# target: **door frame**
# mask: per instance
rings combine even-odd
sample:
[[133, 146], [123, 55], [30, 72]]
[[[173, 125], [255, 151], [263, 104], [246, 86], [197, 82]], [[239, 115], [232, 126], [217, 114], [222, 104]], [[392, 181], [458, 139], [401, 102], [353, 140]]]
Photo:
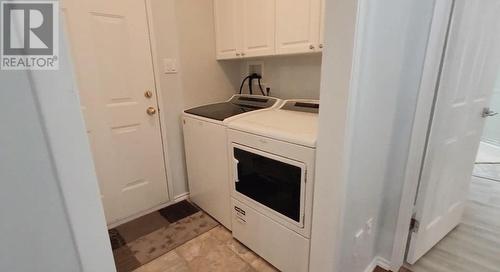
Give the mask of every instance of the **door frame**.
[[427, 139], [430, 132], [430, 127], [434, 110], [435, 99], [437, 94], [443, 61], [446, 53], [445, 49], [447, 45], [448, 36], [452, 18], [453, 4], [456, 0], [436, 0], [434, 10], [422, 75], [420, 84], [418, 97], [410, 142], [408, 158], [406, 164], [405, 173], [395, 234], [394, 237], [392, 254], [390, 264], [391, 271], [398, 271], [405, 263], [406, 250], [409, 239], [411, 220], [413, 216], [416, 197], [417, 195], [420, 176], [424, 160], [427, 143]]
[[173, 187], [173, 175], [172, 175], [170, 159], [168, 152], [167, 129], [165, 111], [163, 108], [163, 103], [164, 101], [160, 82], [161, 72], [161, 64], [157, 62], [158, 51], [156, 47], [156, 38], [154, 30], [154, 24], [152, 6], [151, 0], [144, 0], [145, 4], [145, 10], [147, 19], [151, 58], [152, 60], [154, 81], [158, 114], [162, 144], [162, 148], [167, 182], [167, 191], [169, 199], [166, 203], [167, 204], [173, 203], [175, 199]]

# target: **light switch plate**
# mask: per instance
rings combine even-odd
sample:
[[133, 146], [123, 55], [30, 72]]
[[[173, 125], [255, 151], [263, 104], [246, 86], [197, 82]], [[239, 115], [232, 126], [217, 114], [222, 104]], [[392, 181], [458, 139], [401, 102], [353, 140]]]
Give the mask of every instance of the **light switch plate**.
[[163, 60], [164, 73], [166, 74], [173, 74], [177, 73], [177, 69], [176, 60], [171, 58], [166, 58], [164, 59]]

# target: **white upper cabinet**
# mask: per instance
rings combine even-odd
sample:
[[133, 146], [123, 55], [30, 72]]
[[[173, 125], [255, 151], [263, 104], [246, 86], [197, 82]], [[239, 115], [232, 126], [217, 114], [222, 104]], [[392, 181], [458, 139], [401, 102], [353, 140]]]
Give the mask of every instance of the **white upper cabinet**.
[[247, 57], [271, 55], [275, 54], [275, 0], [243, 0], [243, 47], [242, 56]]
[[241, 13], [241, 0], [214, 0], [214, 6], [215, 26], [217, 59], [226, 59], [241, 57], [242, 40]]
[[276, 50], [278, 54], [287, 54], [313, 52], [317, 51], [319, 46], [321, 7], [321, 0], [276, 0]]
[[263, 56], [305, 53], [320, 52], [323, 46], [323, 18], [324, 0], [214, 0], [215, 18], [216, 49], [217, 59], [230, 59]]

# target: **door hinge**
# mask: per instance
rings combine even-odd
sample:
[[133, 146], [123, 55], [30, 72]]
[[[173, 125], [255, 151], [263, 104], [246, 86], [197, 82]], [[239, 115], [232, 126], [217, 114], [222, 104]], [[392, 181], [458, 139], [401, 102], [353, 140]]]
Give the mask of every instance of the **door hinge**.
[[420, 223], [417, 219], [413, 218], [411, 219], [410, 228], [410, 232], [418, 233], [419, 229]]

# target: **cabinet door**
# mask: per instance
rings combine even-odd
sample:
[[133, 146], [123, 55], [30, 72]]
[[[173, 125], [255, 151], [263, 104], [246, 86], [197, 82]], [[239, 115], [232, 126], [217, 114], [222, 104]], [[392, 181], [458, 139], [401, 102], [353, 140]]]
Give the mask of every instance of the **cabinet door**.
[[243, 55], [246, 57], [273, 55], [275, 52], [275, 0], [243, 0]]
[[215, 35], [216, 37], [216, 49], [217, 59], [222, 59], [239, 58], [241, 55], [242, 41], [242, 37], [241, 8], [241, 0], [214, 0]]
[[320, 16], [320, 12], [321, 0], [276, 0], [276, 38], [277, 46], [276, 50], [278, 54], [303, 53], [317, 51], [319, 40]]
[[325, 21], [325, 0], [321, 0], [320, 13], [320, 18], [319, 25], [320, 23], [319, 34], [319, 43], [318, 47], [321, 52], [324, 46], [324, 39]]

